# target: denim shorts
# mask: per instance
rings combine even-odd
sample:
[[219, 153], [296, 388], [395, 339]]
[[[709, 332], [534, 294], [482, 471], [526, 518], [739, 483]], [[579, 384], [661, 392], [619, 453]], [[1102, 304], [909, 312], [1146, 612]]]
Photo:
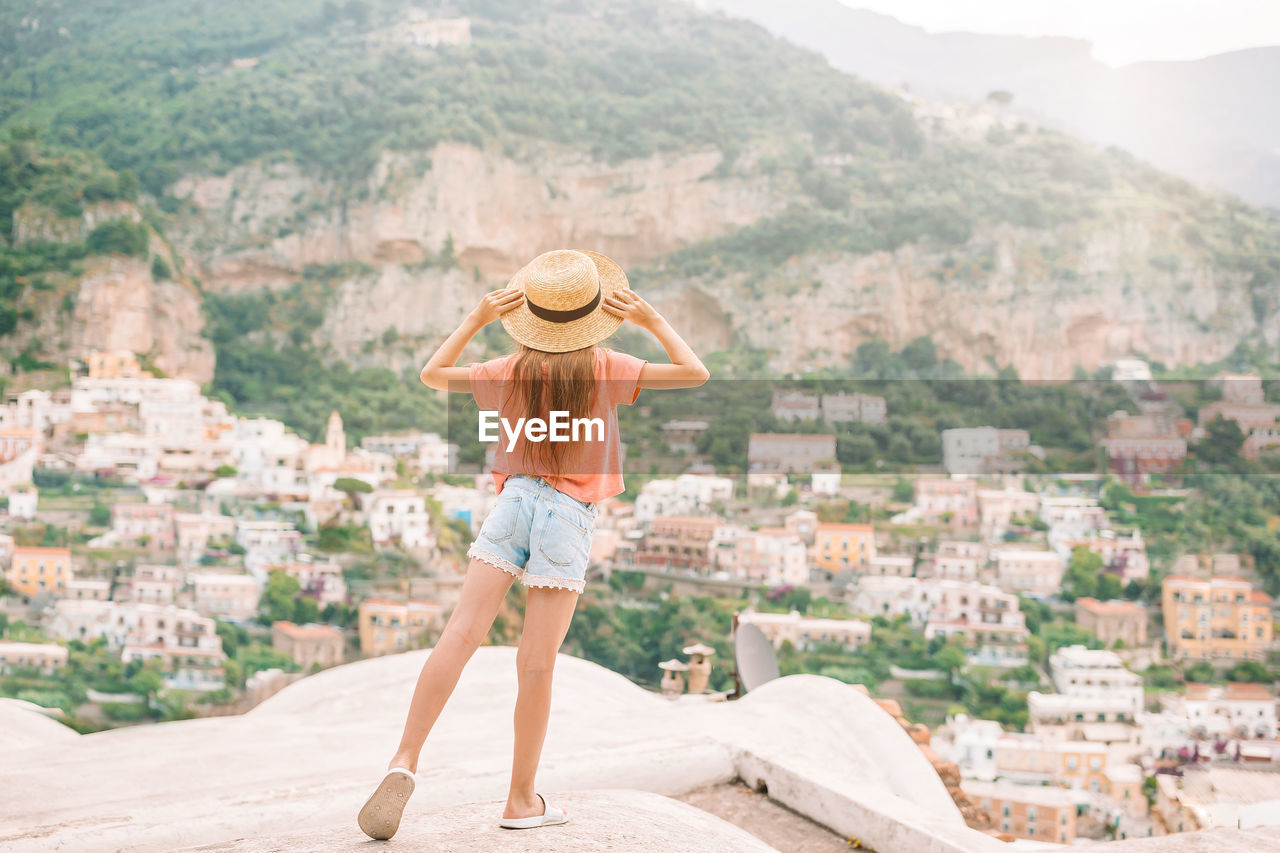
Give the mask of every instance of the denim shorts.
[[571, 589], [579, 593], [583, 592], [598, 504], [582, 502], [554, 488], [542, 478], [529, 475], [512, 475], [506, 479], [497, 502], [483, 523], [476, 540], [467, 551], [468, 556], [492, 565], [516, 576], [528, 587], [550, 587]]

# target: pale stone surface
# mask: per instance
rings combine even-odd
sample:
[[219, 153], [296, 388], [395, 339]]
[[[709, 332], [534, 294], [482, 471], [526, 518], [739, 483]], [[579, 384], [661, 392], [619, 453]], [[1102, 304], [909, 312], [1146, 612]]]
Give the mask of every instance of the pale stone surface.
[[12, 751], [75, 740], [79, 737], [75, 731], [37, 711], [30, 703], [0, 697], [0, 758]]
[[[698, 851], [708, 853], [765, 853], [776, 850], [748, 833], [697, 808], [643, 790], [604, 790], [547, 795], [549, 800], [565, 809], [571, 820], [565, 824], [526, 830], [509, 830], [496, 825], [504, 804], [502, 800], [465, 804], [424, 812], [403, 824], [391, 843], [402, 849], [464, 853], [557, 853], [561, 851], [643, 850], [647, 853]], [[348, 825], [196, 847], [187, 851], [237, 851], [241, 853], [300, 853], [368, 850], [371, 842]]]
[[[354, 818], [395, 748], [417, 671], [430, 652], [416, 651], [333, 668], [295, 683], [244, 716], [196, 720], [111, 731], [9, 752], [4, 761], [5, 796], [0, 799], [0, 847], [7, 851], [96, 850], [166, 851], [192, 846], [277, 839], [306, 828], [361, 842]], [[589, 797], [594, 790], [636, 789], [672, 797], [741, 776], [751, 787], [766, 783], [770, 797], [873, 849], [948, 853], [996, 850], [999, 843], [966, 827], [937, 776], [903, 728], [858, 690], [832, 679], [811, 675], [787, 676], [732, 702], [671, 702], [594, 663], [561, 654], [558, 660], [551, 718], [537, 788], [551, 796]], [[496, 823], [508, 783], [515, 685], [515, 647], [489, 646], [478, 649], [424, 749], [417, 789], [402, 826], [420, 829], [431, 814], [466, 804], [490, 804], [490, 819]], [[590, 811], [574, 815], [586, 825]]]
[[1280, 853], [1280, 826], [1246, 830], [1224, 828], [1141, 839], [1129, 839], [1124, 841], [1087, 844], [1071, 848], [1096, 853], [1229, 853]]

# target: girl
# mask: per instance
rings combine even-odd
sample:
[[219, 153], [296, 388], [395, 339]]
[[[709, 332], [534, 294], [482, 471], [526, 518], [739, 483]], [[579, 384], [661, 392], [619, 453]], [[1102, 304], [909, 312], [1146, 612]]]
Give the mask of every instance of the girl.
[[[471, 558], [458, 601], [419, 676], [400, 744], [381, 783], [360, 812], [358, 824], [371, 838], [387, 839], [396, 833], [407, 798], [414, 791], [419, 753], [470, 657], [487, 635], [510, 585], [519, 577], [527, 588], [525, 620], [517, 654], [518, 692], [514, 715], [514, 752], [510, 788], [500, 825], [509, 828], [530, 828], [567, 822], [568, 815], [536, 793], [534, 780], [548, 724], [553, 667], [584, 584], [592, 532], [600, 501], [624, 491], [616, 406], [633, 404], [641, 388], [683, 388], [701, 386], [710, 376], [698, 357], [657, 311], [628, 287], [626, 276], [616, 262], [593, 251], [555, 250], [540, 255], [514, 275], [507, 288], [487, 294], [423, 367], [420, 379], [430, 388], [472, 392], [481, 410], [494, 411], [509, 425], [559, 412], [591, 424], [573, 442], [531, 441], [524, 429], [509, 448], [507, 431], [499, 429], [492, 470], [499, 498], [467, 553]], [[597, 346], [627, 320], [652, 333], [664, 347], [671, 364], [658, 364]], [[496, 318], [520, 347], [515, 354], [468, 367], [454, 366], [469, 341]]]

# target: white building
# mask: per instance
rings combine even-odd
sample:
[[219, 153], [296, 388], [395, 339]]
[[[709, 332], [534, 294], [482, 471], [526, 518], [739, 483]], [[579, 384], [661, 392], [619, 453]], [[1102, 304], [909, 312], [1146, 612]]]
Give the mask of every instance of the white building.
[[9, 515], [14, 518], [31, 519], [36, 517], [38, 504], [38, 491], [34, 485], [26, 484], [11, 488], [8, 497], [9, 502], [8, 507]]
[[201, 614], [216, 617], [225, 621], [244, 622], [253, 618], [257, 613], [262, 587], [261, 583], [251, 575], [214, 572], [190, 573], [188, 580], [192, 588], [194, 608]]
[[1016, 548], [1002, 548], [992, 553], [996, 566], [997, 582], [1001, 589], [1009, 592], [1022, 593], [1038, 598], [1048, 598], [1060, 591], [1065, 564], [1063, 557], [1054, 551]]
[[373, 542], [376, 546], [383, 547], [397, 542], [405, 549], [432, 548], [435, 543], [432, 534], [424, 496], [412, 490], [386, 490], [360, 495], [360, 502], [365, 514]]
[[862, 575], [857, 578], [856, 587], [851, 592], [849, 603], [850, 611], [858, 615], [869, 617], [880, 616], [891, 620], [904, 615], [910, 618], [913, 624], [922, 625], [927, 621], [929, 605], [920, 592], [920, 582], [917, 578], [888, 575]]
[[1012, 488], [978, 489], [977, 497], [981, 534], [986, 542], [995, 542], [1001, 540], [1010, 527], [1013, 519], [1035, 517], [1039, 507], [1039, 496], [1034, 493]]
[[176, 556], [182, 565], [195, 565], [205, 554], [211, 541], [229, 543], [235, 535], [237, 521], [232, 517], [206, 511], [199, 513], [175, 513], [174, 520], [176, 543]]
[[771, 586], [786, 584], [797, 585], [807, 584], [810, 579], [807, 547], [798, 535], [785, 528], [770, 527], [752, 531], [740, 525], [724, 524], [717, 527], [710, 544], [714, 565], [736, 580], [752, 580]]
[[362, 439], [360, 447], [369, 452], [384, 454], [398, 458], [408, 458], [419, 472], [433, 474], [445, 474], [455, 469], [458, 450], [458, 445], [447, 441], [437, 433], [407, 433], [391, 435], [369, 436]]
[[33, 643], [4, 641], [0, 639], [0, 673], [11, 673], [16, 670], [27, 669], [36, 669], [41, 675], [50, 676], [67, 665], [68, 651], [66, 646], [54, 643]]
[[789, 641], [796, 650], [807, 650], [822, 645], [838, 645], [847, 650], [854, 650], [869, 640], [871, 635], [871, 627], [868, 622], [854, 619], [805, 618], [795, 609], [786, 614], [756, 612], [752, 608], [739, 612], [739, 624], [756, 624], [776, 648]]
[[1050, 658], [1050, 674], [1058, 693], [1046, 694], [1035, 691], [1028, 694], [1028, 705], [1032, 723], [1082, 723], [1111, 722], [1134, 723], [1144, 707], [1142, 678], [1127, 669], [1118, 655], [1107, 650], [1091, 650], [1079, 645], [1059, 649]]
[[931, 579], [920, 582], [919, 592], [921, 603], [928, 606], [928, 620], [924, 628], [925, 639], [956, 636], [963, 638], [969, 650], [970, 662], [980, 665], [1015, 667], [1027, 663], [1027, 628], [1016, 596], [985, 584], [943, 579]]
[[1089, 537], [1096, 531], [1104, 529], [1107, 525], [1106, 513], [1095, 498], [1078, 496], [1040, 496], [1040, 518], [1049, 526], [1051, 542], [1055, 537], [1080, 539]]
[[674, 479], [653, 480], [645, 484], [635, 502], [635, 517], [638, 524], [649, 524], [657, 517], [691, 515], [709, 512], [717, 502], [724, 503], [733, 499], [734, 482], [731, 478], [690, 474], [683, 474]]
[[1202, 684], [1188, 684], [1184, 696], [1170, 698], [1173, 707], [1185, 717], [1191, 734], [1210, 737], [1221, 735], [1248, 739], [1255, 738], [1275, 739], [1277, 734], [1276, 697], [1268, 688], [1260, 684], [1231, 682], [1223, 686]]

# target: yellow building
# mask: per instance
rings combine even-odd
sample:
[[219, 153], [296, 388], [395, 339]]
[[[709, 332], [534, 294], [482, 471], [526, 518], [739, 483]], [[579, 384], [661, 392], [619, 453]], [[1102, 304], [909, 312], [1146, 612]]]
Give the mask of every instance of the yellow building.
[[830, 572], [852, 569], [865, 572], [876, 555], [874, 528], [868, 524], [851, 524], [827, 523], [818, 525], [815, 536], [814, 559], [818, 566]]
[[103, 378], [112, 379], [146, 377], [152, 374], [148, 371], [143, 370], [140, 362], [135, 353], [128, 350], [118, 350], [109, 352], [92, 351], [87, 358], [87, 364], [90, 378]]
[[358, 630], [362, 655], [375, 656], [425, 647], [443, 611], [443, 606], [434, 601], [412, 600], [403, 603], [377, 599], [367, 599], [361, 602], [358, 612]]
[[1107, 775], [1108, 756], [1105, 744], [1082, 741], [1068, 741], [1057, 745], [1059, 764], [1057, 777], [1065, 787], [1088, 790], [1095, 792], [1104, 792], [1108, 790], [1109, 782]]
[[1271, 597], [1264, 592], [1253, 589], [1250, 582], [1231, 577], [1196, 578], [1171, 574], [1162, 583], [1162, 602], [1165, 633], [1170, 656], [1179, 659], [1206, 660], [1264, 660], [1272, 638]]
[[46, 592], [59, 596], [64, 595], [72, 575], [70, 550], [66, 548], [32, 547], [16, 547], [14, 551], [10, 567], [5, 576], [7, 584], [21, 595], [33, 597]]

